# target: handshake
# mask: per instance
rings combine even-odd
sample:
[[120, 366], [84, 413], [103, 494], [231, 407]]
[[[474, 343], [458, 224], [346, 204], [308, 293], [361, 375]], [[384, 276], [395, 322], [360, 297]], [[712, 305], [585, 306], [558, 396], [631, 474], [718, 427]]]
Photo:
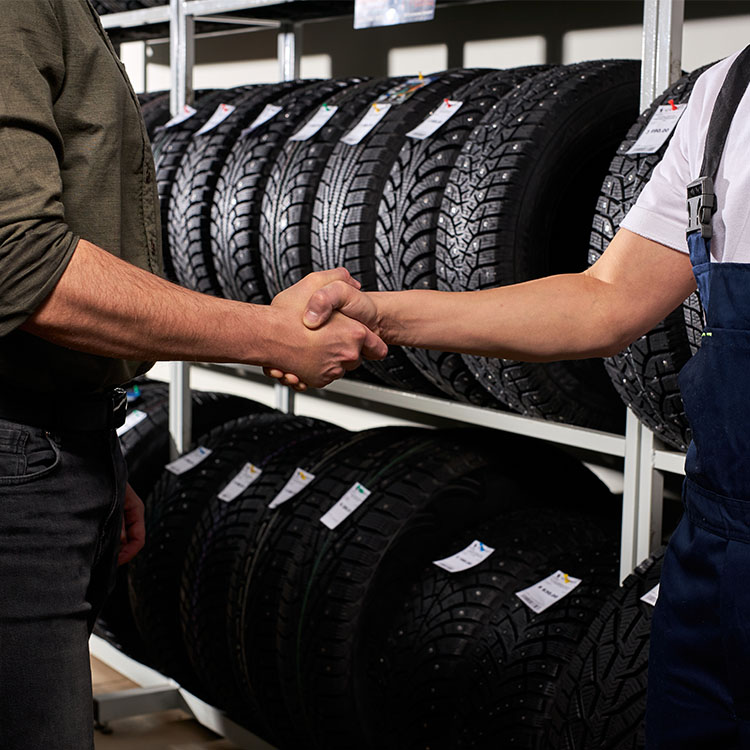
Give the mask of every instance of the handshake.
[[362, 359], [379, 360], [385, 357], [388, 350], [382, 338], [383, 328], [373, 296], [360, 292], [360, 285], [343, 267], [331, 270], [313, 273], [277, 295], [271, 303], [271, 309], [276, 315], [274, 329], [270, 334], [278, 337], [272, 349], [273, 364], [264, 367], [265, 374], [298, 391], [304, 391], [308, 386], [318, 388], [323, 387], [359, 366]]

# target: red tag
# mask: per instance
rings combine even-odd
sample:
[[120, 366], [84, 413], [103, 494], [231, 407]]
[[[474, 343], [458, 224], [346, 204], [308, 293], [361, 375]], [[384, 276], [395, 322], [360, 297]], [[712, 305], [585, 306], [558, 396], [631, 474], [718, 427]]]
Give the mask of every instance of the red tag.
[[445, 97], [444, 102], [446, 104], [447, 108], [450, 108], [451, 106], [450, 101], [447, 97], [446, 99]]
[[672, 110], [677, 110], [677, 107], [674, 102], [674, 99], [671, 99], [667, 101], [671, 106]]

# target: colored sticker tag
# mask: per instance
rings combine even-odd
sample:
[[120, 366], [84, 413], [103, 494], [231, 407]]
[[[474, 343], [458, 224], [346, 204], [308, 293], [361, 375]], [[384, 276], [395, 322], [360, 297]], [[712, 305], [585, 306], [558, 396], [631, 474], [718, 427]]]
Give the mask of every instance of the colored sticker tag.
[[218, 498], [226, 502], [230, 502], [237, 498], [246, 489], [258, 479], [262, 473], [262, 469], [258, 468], [253, 463], [247, 462], [239, 472], [226, 486], [218, 495]]
[[361, 142], [380, 122], [385, 117], [391, 106], [390, 104], [378, 104], [370, 107], [354, 128], [345, 134], [340, 140], [347, 145], [355, 145]]
[[235, 106], [221, 102], [209, 120], [194, 134], [198, 136], [204, 135], [217, 127], [223, 122], [236, 110]]
[[128, 414], [127, 415], [125, 421], [116, 431], [118, 437], [122, 436], [138, 424], [145, 420], [149, 416], [145, 412], [135, 409]]
[[469, 546], [457, 553], [444, 559], [433, 561], [433, 564], [451, 573], [463, 571], [471, 568], [479, 564], [489, 557], [496, 550], [475, 539]]
[[292, 141], [303, 141], [307, 140], [317, 133], [333, 116], [338, 109], [338, 106], [321, 106], [314, 116], [301, 128], [288, 139]]
[[515, 593], [534, 613], [540, 613], [570, 593], [581, 583], [581, 579], [574, 578], [559, 570], [548, 577], [528, 588]]
[[281, 112], [283, 108], [277, 105], [267, 104], [261, 112], [250, 125], [249, 125], [241, 132], [240, 137], [243, 137], [259, 127], [273, 118]]
[[333, 530], [350, 515], [370, 496], [371, 492], [359, 483], [355, 483], [319, 520], [328, 528]]
[[191, 118], [196, 114], [197, 110], [189, 105], [185, 105], [182, 112], [173, 117], [166, 123], [162, 127], [166, 129], [177, 126]]
[[659, 106], [644, 130], [633, 145], [625, 154], [629, 155], [642, 153], [647, 154], [657, 152], [667, 140], [675, 128], [688, 104]]
[[437, 109], [418, 126], [406, 134], [410, 138], [422, 140], [432, 135], [446, 122], [457, 113], [463, 103], [462, 101], [446, 99]]
[[641, 601], [642, 601], [654, 607], [658, 599], [659, 594], [659, 590], [660, 584], [657, 585], [641, 597]]
[[376, 101], [377, 105], [386, 104], [400, 105], [407, 101], [418, 91], [425, 86], [431, 83], [435, 78], [431, 76], [424, 76], [420, 75], [397, 84], [387, 91], [380, 95]]
[[272, 509], [278, 507], [284, 503], [291, 499], [304, 489], [307, 485], [315, 479], [315, 475], [299, 467], [298, 467], [285, 485], [274, 498], [271, 502], [268, 507]]
[[200, 446], [194, 450], [184, 455], [172, 462], [167, 464], [165, 469], [176, 475], [180, 475], [188, 471], [198, 465], [214, 452], [211, 449]]

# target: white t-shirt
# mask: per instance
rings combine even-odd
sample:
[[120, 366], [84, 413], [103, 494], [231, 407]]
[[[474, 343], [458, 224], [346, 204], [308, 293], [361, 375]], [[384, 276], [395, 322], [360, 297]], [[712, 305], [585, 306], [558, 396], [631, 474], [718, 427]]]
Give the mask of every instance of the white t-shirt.
[[[621, 224], [624, 228], [654, 241], [687, 253], [686, 230], [688, 219], [686, 189], [688, 184], [699, 177], [708, 126], [718, 93], [738, 52], [707, 70], [696, 82], [688, 104], [662, 160], [655, 169], [650, 180]], [[750, 263], [750, 86], [742, 99], [732, 121], [715, 182], [718, 208], [712, 219], [713, 234], [711, 253], [713, 261]]]

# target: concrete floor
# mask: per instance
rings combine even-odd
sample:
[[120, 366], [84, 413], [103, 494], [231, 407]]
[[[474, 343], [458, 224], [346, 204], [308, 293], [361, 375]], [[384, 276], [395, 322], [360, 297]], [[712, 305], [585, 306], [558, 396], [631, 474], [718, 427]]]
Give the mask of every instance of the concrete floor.
[[[95, 746], [97, 750], [238, 750], [236, 745], [219, 737], [199, 724], [186, 713], [178, 709], [157, 714], [118, 720], [110, 724], [111, 734], [95, 733]], [[114, 670], [92, 657], [91, 662], [94, 693], [105, 693], [129, 689], [137, 686]]]

